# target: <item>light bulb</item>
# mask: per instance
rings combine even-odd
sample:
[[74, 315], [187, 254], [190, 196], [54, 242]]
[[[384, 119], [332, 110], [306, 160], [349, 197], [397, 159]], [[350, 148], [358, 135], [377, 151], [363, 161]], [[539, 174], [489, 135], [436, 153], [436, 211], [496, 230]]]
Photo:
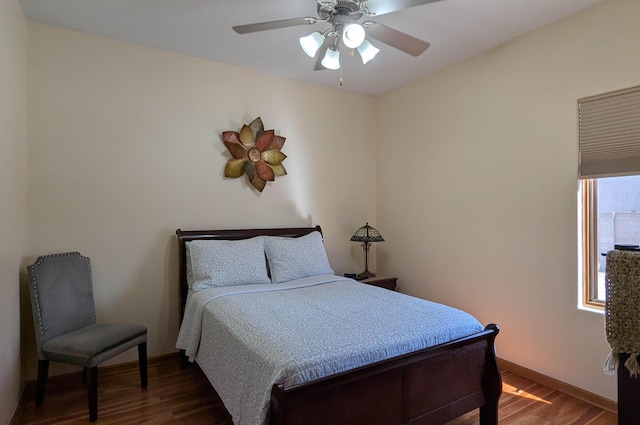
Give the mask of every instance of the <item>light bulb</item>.
[[358, 48], [363, 42], [365, 38], [365, 29], [359, 24], [353, 23], [345, 26], [343, 32], [342, 36], [344, 44], [350, 48]]
[[324, 38], [320, 32], [314, 32], [306, 36], [299, 39], [301, 47], [308, 56], [313, 57], [315, 56], [318, 50], [322, 45], [324, 41]]
[[368, 40], [364, 40], [362, 44], [357, 49], [360, 54], [363, 64], [367, 63], [376, 56], [379, 51], [379, 49], [372, 45]]

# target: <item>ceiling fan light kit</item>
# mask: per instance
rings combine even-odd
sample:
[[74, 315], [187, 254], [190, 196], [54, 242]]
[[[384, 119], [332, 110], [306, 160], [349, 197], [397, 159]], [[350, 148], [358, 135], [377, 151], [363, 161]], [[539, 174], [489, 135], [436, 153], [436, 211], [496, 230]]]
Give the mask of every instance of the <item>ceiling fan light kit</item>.
[[363, 64], [367, 63], [376, 56], [379, 51], [379, 49], [374, 46], [365, 39], [363, 42], [357, 49], [361, 57]]
[[343, 30], [343, 42], [347, 47], [352, 49], [357, 48], [362, 44], [365, 39], [365, 31], [361, 24], [353, 23], [345, 26]]
[[301, 46], [305, 53], [310, 57], [315, 57], [318, 50], [322, 45], [324, 41], [323, 34], [317, 31], [299, 39]]
[[287, 27], [320, 23], [328, 23], [331, 27], [324, 32], [316, 31], [299, 39], [301, 47], [308, 56], [317, 58], [315, 70], [328, 69], [336, 70], [340, 68], [340, 42], [353, 53], [357, 49], [364, 65], [373, 59], [380, 50], [371, 44], [367, 37], [376, 40], [413, 56], [417, 57], [429, 47], [429, 43], [374, 21], [368, 21], [364, 19], [430, 3], [441, 0], [316, 0], [318, 17], [304, 17], [233, 26], [234, 31], [240, 34], [245, 34]]
[[340, 55], [339, 50], [334, 47], [327, 48], [327, 50], [321, 62], [322, 66], [328, 69], [335, 70], [340, 69]]

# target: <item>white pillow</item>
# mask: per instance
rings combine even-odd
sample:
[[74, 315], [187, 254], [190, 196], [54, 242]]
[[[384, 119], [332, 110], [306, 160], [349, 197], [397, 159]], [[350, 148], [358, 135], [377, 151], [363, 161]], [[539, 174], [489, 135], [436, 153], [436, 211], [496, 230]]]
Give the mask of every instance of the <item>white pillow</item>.
[[296, 238], [280, 237], [265, 237], [265, 250], [271, 274], [271, 279], [273, 283], [278, 283], [311, 276], [330, 274], [335, 274], [329, 264], [328, 258], [324, 247], [321, 235], [317, 230], [307, 235]]
[[[192, 289], [196, 291], [209, 287], [229, 286], [236, 285], [264, 283], [271, 283], [267, 271], [264, 249], [264, 240], [261, 236], [248, 239], [231, 241], [225, 240], [197, 240], [186, 242], [186, 248], [188, 252], [187, 258], [190, 262], [190, 269], [193, 280]], [[186, 269], [189, 271], [189, 264]]]

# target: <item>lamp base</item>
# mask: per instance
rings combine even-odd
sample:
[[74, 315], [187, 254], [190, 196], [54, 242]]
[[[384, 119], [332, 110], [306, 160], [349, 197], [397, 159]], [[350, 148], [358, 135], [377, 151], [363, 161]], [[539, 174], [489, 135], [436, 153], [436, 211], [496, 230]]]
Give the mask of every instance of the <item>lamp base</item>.
[[365, 270], [365, 271], [357, 275], [356, 278], [357, 280], [361, 280], [377, 276], [375, 275], [376, 274], [369, 271], [370, 270]]

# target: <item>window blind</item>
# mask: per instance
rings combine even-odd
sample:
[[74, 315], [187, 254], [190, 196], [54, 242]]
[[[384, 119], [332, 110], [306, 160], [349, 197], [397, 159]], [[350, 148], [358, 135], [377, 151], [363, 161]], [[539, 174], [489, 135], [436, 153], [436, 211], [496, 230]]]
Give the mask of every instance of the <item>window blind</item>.
[[612, 176], [640, 174], [640, 86], [637, 87], [585, 98], [578, 100], [579, 165], [579, 178], [595, 178]]

